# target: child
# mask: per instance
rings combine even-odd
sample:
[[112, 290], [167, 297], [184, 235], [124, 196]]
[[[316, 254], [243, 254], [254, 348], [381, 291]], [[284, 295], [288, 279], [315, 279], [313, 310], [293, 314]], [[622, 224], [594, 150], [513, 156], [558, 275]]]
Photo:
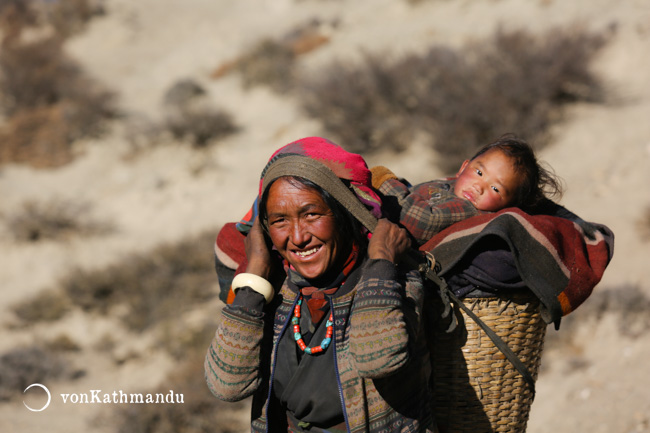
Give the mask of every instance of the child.
[[454, 223], [485, 212], [494, 212], [509, 207], [517, 207], [527, 212], [535, 213], [549, 203], [547, 196], [561, 195], [562, 191], [560, 180], [539, 164], [532, 149], [526, 142], [511, 135], [505, 135], [483, 147], [470, 159], [464, 161], [455, 177], [441, 180], [435, 180], [412, 186], [407, 182], [399, 180], [396, 175], [383, 166], [372, 167], [373, 186], [384, 195], [384, 210], [406, 228], [420, 245], [427, 241], [434, 235]]

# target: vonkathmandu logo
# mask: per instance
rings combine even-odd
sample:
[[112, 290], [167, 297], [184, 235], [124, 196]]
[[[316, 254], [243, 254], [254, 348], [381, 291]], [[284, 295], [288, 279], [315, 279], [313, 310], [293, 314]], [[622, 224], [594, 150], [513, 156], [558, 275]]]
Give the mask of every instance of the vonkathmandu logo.
[[64, 404], [70, 403], [75, 404], [141, 404], [184, 403], [184, 394], [176, 393], [170, 389], [168, 393], [125, 393], [121, 390], [110, 393], [104, 393], [100, 390], [91, 390], [87, 393], [80, 393], [60, 394]]
[[32, 408], [23, 401], [24, 404], [27, 409], [34, 412], [39, 412], [45, 410], [49, 405], [51, 401], [51, 395], [49, 389], [43, 385], [38, 383], [35, 383], [30, 385], [25, 389], [23, 393], [27, 392], [30, 388], [37, 387], [38, 387], [44, 390], [47, 394], [47, 401], [44, 406], [39, 409]]
[[[89, 390], [88, 392], [80, 393], [71, 393], [59, 394], [62, 402], [65, 404], [184, 404], [184, 395], [170, 390], [166, 393], [126, 393], [121, 390], [109, 392], [102, 392], [102, 390]], [[47, 402], [40, 408], [33, 408], [23, 401], [26, 408], [31, 411], [38, 412], [45, 410], [50, 405], [52, 397], [48, 388], [41, 384], [35, 383], [28, 386], [24, 391], [25, 394], [30, 388], [39, 387], [47, 393]]]

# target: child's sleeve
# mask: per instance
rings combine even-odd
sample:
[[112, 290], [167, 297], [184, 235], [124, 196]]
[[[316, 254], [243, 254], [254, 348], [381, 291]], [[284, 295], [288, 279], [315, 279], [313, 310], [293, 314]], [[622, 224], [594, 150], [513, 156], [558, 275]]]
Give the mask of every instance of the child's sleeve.
[[419, 245], [423, 244], [436, 234], [454, 223], [479, 214], [480, 212], [468, 201], [455, 196], [450, 188], [445, 188], [445, 183], [437, 181], [426, 182], [409, 188], [406, 184], [396, 179], [388, 179], [381, 184], [379, 190], [385, 197], [385, 205], [389, 208], [399, 210], [399, 222], [412, 235]]

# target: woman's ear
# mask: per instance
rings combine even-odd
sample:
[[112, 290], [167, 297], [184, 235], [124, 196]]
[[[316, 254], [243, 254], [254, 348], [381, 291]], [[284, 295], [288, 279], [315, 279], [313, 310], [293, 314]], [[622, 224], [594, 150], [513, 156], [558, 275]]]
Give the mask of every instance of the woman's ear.
[[468, 164], [469, 164], [470, 160], [466, 159], [462, 164], [459, 170], [456, 175], [456, 177], [460, 176], [460, 174], [464, 171]]

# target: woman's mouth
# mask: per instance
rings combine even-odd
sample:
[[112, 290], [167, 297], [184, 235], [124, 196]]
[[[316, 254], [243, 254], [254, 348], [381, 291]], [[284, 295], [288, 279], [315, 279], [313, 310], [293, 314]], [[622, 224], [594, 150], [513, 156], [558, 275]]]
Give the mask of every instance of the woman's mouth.
[[319, 246], [320, 247], [315, 247], [308, 250], [302, 251], [293, 251], [295, 252], [293, 253], [302, 258], [306, 258], [314, 254], [319, 251], [321, 247]]

